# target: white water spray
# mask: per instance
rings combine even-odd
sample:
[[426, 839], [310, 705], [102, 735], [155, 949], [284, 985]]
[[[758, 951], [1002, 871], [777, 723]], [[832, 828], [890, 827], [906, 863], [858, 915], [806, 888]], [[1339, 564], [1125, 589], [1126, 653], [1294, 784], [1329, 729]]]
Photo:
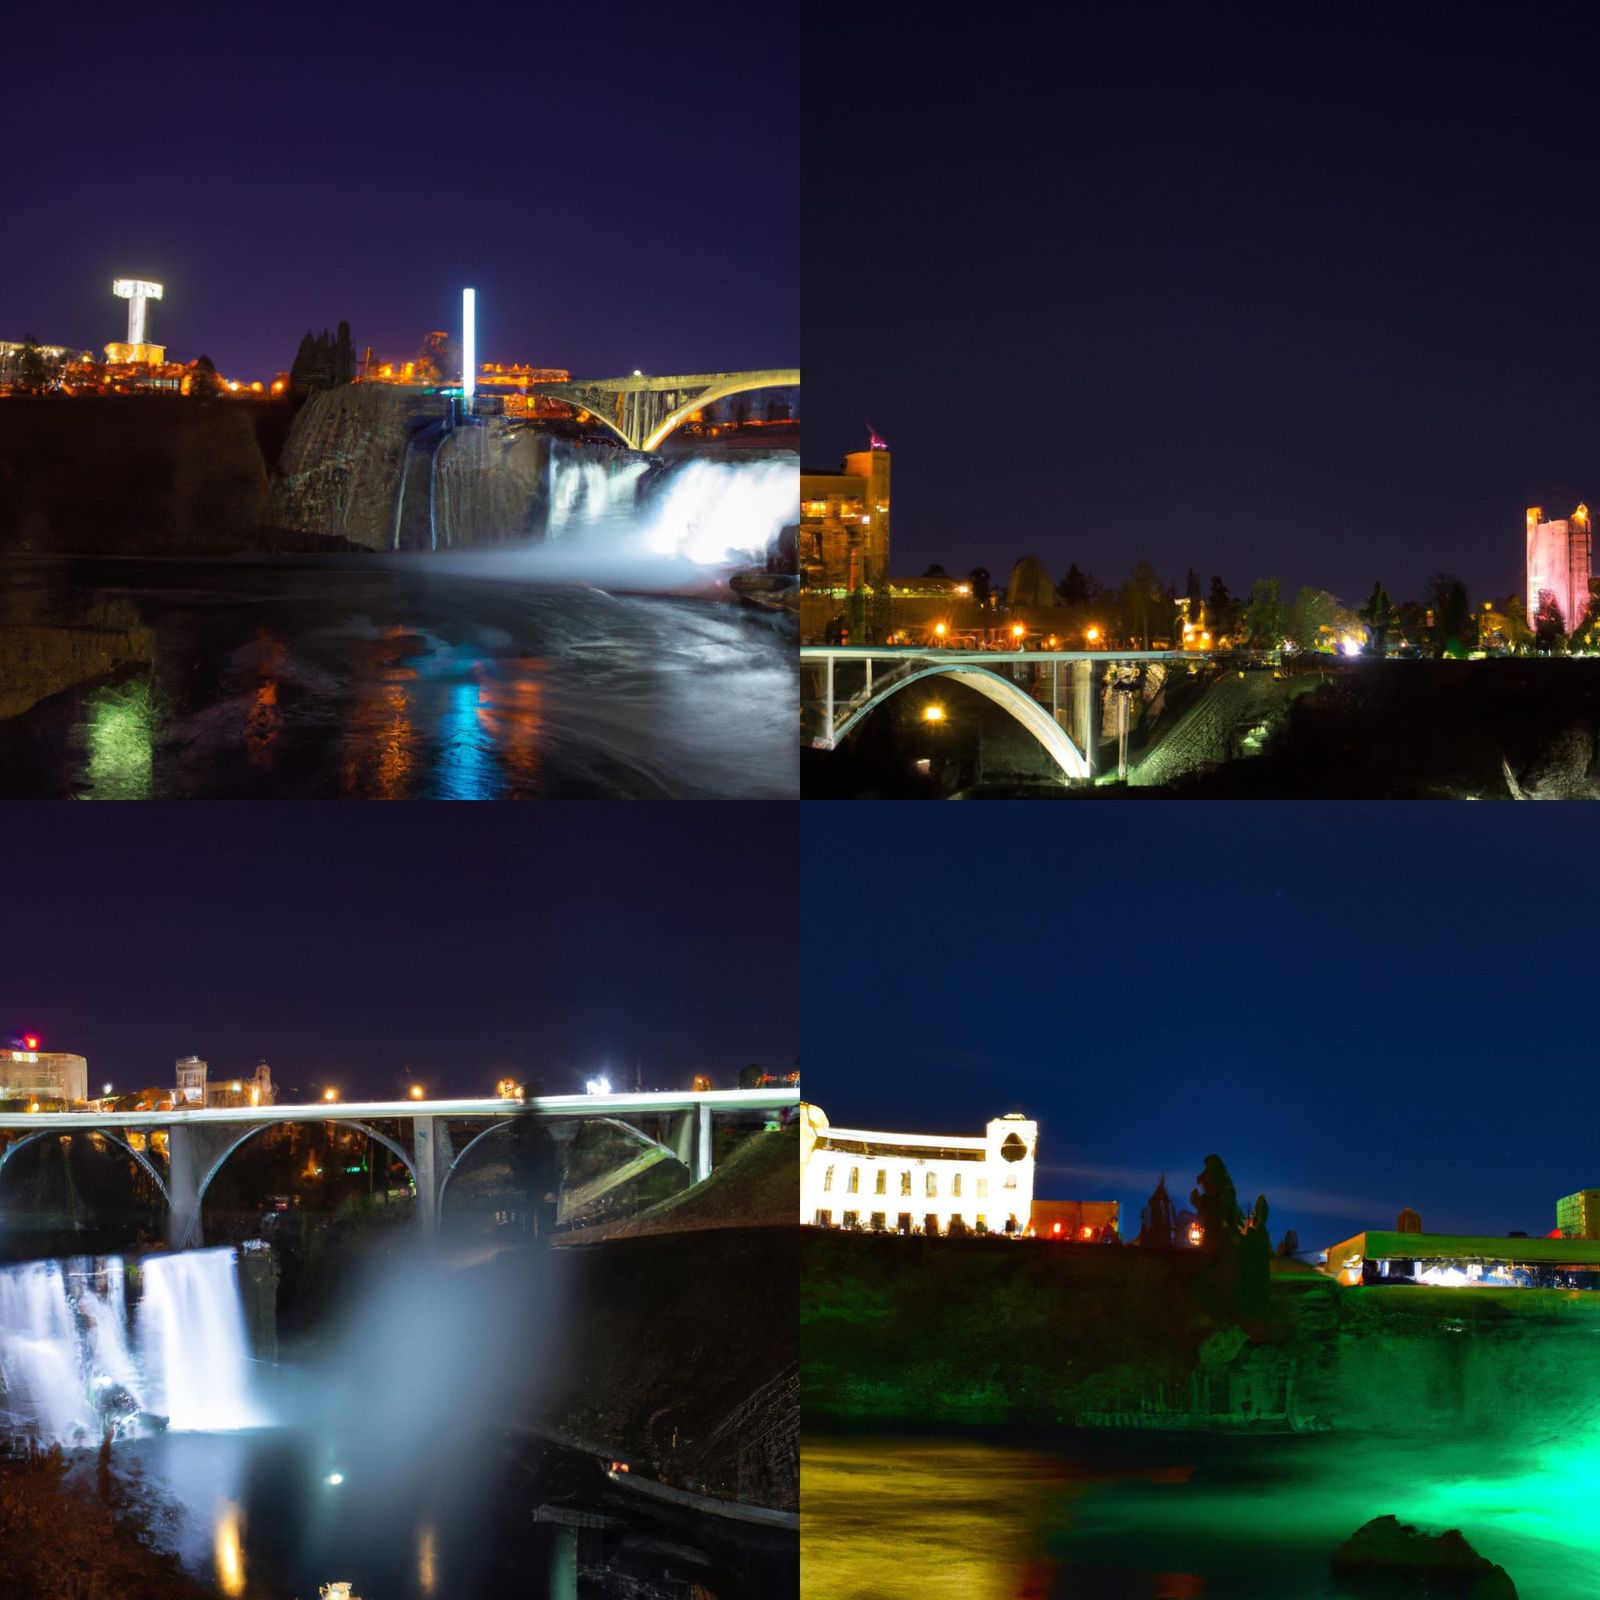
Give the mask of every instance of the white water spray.
[[222, 1430], [259, 1425], [265, 1420], [250, 1395], [248, 1359], [233, 1250], [224, 1249], [151, 1257], [142, 1264], [143, 1293], [130, 1331], [123, 1261], [118, 1257], [35, 1262], [0, 1271], [0, 1427], [68, 1447], [96, 1445], [105, 1430], [136, 1431], [141, 1417], [164, 1417], [175, 1430]]

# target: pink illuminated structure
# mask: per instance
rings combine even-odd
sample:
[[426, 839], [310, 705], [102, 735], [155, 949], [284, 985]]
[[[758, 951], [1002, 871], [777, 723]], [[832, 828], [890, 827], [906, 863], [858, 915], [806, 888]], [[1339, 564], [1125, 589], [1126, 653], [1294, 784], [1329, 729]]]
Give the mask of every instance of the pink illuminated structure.
[[1542, 507], [1529, 507], [1526, 514], [1527, 542], [1527, 617], [1531, 627], [1536, 616], [1541, 591], [1549, 590], [1556, 597], [1566, 629], [1571, 633], [1582, 621], [1588, 609], [1591, 568], [1591, 535], [1589, 514], [1586, 506], [1580, 503], [1568, 519], [1544, 521]]

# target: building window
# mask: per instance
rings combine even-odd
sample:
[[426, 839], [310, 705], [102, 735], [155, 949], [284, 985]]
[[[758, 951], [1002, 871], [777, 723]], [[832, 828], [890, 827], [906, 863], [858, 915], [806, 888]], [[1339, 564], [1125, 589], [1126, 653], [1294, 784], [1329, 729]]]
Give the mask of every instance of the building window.
[[951, 1191], [952, 1197], [959, 1198], [961, 1195], [961, 1174], [957, 1172], [952, 1175]]
[[879, 1195], [886, 1195], [886, 1182], [887, 1174], [885, 1169], [878, 1169], [876, 1175], [874, 1192]]
[[823, 1192], [831, 1192], [833, 1183], [834, 1173], [834, 1167], [831, 1163], [825, 1169], [822, 1187]]
[[832, 1227], [832, 1214], [830, 1210], [824, 1209], [818, 1209], [815, 1213], [815, 1225], [819, 1227]]
[[912, 1175], [910, 1169], [902, 1170], [901, 1176], [900, 1195], [909, 1197], [912, 1193]]
[[859, 1168], [854, 1166], [850, 1169], [847, 1186], [847, 1192], [853, 1194], [859, 1192]]
[[926, 1195], [931, 1198], [937, 1196], [937, 1175], [933, 1170], [929, 1170], [926, 1175]]
[[842, 1226], [847, 1229], [852, 1229], [857, 1227], [859, 1223], [859, 1213], [850, 1209], [842, 1213]]
[[930, 1236], [938, 1236], [940, 1231], [937, 1214], [927, 1214], [925, 1218], [924, 1231]]
[[903, 1235], [910, 1235], [912, 1223], [911, 1213], [899, 1213], [897, 1219], [897, 1231]]
[[987, 1219], [985, 1213], [980, 1213], [976, 1216], [975, 1227], [978, 1233], [987, 1233]]
[[980, 1177], [977, 1181], [977, 1198], [987, 1198], [988, 1192], [988, 1181], [986, 1177]]
[[871, 1215], [870, 1224], [873, 1231], [885, 1231], [886, 1225], [886, 1214], [882, 1212], [873, 1212]]

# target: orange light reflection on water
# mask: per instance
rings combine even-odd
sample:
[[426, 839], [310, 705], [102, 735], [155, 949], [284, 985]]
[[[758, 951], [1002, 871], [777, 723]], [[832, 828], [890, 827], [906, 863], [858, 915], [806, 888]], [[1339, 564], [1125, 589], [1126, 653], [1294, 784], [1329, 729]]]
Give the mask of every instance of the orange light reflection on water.
[[225, 1596], [236, 1597], [245, 1594], [245, 1574], [242, 1537], [242, 1517], [238, 1502], [222, 1501], [219, 1505], [215, 1524], [214, 1562], [218, 1587]]

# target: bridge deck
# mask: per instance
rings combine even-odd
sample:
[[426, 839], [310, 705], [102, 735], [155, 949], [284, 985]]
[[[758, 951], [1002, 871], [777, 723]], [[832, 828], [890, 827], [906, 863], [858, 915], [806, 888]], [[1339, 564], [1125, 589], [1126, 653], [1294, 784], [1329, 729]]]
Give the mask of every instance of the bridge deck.
[[98, 1127], [166, 1127], [176, 1122], [253, 1124], [297, 1121], [370, 1120], [401, 1117], [496, 1118], [530, 1111], [548, 1117], [591, 1117], [632, 1113], [682, 1112], [706, 1105], [715, 1111], [782, 1109], [799, 1105], [798, 1088], [748, 1090], [656, 1091], [602, 1095], [583, 1094], [535, 1097], [524, 1101], [488, 1098], [446, 1100], [344, 1101], [253, 1107], [170, 1108], [113, 1112], [79, 1111], [0, 1114], [0, 1130], [35, 1131], [54, 1129], [90, 1131]]

